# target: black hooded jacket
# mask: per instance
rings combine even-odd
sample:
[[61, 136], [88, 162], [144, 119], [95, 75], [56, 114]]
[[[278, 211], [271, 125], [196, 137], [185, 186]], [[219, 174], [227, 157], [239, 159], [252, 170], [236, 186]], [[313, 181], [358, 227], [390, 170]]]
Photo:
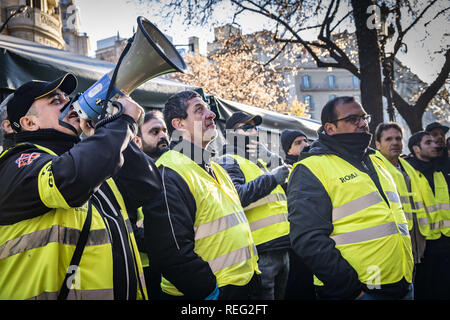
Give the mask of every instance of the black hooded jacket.
[[[290, 175], [287, 191], [289, 218], [291, 225], [290, 237], [293, 250], [300, 256], [308, 267], [325, 285], [316, 288], [318, 296], [325, 299], [355, 299], [363, 291], [369, 290], [364, 284], [359, 281], [357, 272], [342, 256], [330, 236], [333, 230], [332, 217], [332, 204], [328, 194], [324, 187], [309, 169], [302, 164], [298, 164]], [[371, 136], [366, 133], [357, 133], [329, 136], [321, 132], [318, 140], [314, 141], [309, 152], [302, 152], [301, 159], [311, 156], [326, 154], [332, 154], [340, 157], [371, 177], [379, 192], [386, 202], [388, 201], [381, 187], [378, 176], [369, 155], [375, 152], [368, 148]], [[407, 293], [409, 284], [403, 279], [397, 283], [383, 286], [380, 290], [371, 290], [371, 294], [382, 294], [394, 298], [401, 298]]]

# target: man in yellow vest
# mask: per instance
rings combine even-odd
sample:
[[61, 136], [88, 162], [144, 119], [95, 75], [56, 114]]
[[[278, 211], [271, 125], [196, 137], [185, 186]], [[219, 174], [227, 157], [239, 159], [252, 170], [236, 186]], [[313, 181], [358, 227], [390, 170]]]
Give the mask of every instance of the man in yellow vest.
[[421, 182], [415, 170], [407, 161], [400, 157], [403, 149], [403, 128], [396, 123], [380, 123], [375, 130], [375, 142], [377, 150], [376, 154], [372, 155], [380, 159], [385, 164], [386, 168], [392, 176], [396, 184], [403, 210], [407, 219], [412, 243], [412, 247], [415, 264], [420, 263], [424, 256], [425, 244], [425, 238], [429, 231], [429, 227], [424, 222], [426, 218], [426, 213], [423, 202]]
[[285, 153], [285, 158], [284, 162], [292, 166], [297, 162], [298, 162], [300, 154], [303, 150], [307, 150], [309, 146], [307, 138], [305, 134], [300, 130], [292, 130], [286, 129], [282, 131], [280, 138], [282, 148]]
[[[122, 97], [117, 101], [123, 105], [123, 114], [97, 124], [95, 130], [87, 125], [69, 105], [68, 95], [77, 87], [77, 79], [71, 74], [66, 74], [52, 82], [30, 81], [18, 88], [7, 105], [8, 117], [14, 131], [15, 146], [4, 151], [0, 156], [0, 272], [0, 299], [141, 299], [146, 297], [141, 262], [125, 208], [124, 200], [115, 183], [119, 181], [130, 197], [142, 202], [149, 193], [159, 192], [160, 178], [155, 166], [148, 163], [139, 149], [131, 141], [137, 129], [136, 121], [144, 110], [129, 97]], [[81, 128], [89, 137], [80, 141]]]
[[287, 206], [285, 193], [281, 185], [285, 183], [289, 170], [282, 160], [277, 154], [269, 152], [258, 140], [258, 126], [263, 121], [259, 115], [254, 116], [244, 112], [236, 112], [226, 122], [226, 135], [227, 143], [223, 147], [223, 156], [219, 158], [218, 162], [229, 174], [235, 186], [251, 228], [254, 241], [257, 246], [259, 259], [258, 264], [261, 270], [261, 290], [254, 293], [253, 299], [279, 300], [284, 298], [289, 274], [289, 223], [287, 219]]
[[403, 212], [394, 181], [381, 160], [368, 156], [373, 152], [368, 148], [371, 138], [368, 127], [370, 117], [353, 97], [344, 96], [330, 100], [323, 108], [321, 116], [322, 126], [319, 130], [319, 138], [312, 143], [309, 152], [301, 154], [301, 160], [294, 167], [289, 179], [287, 191], [291, 243], [295, 251], [315, 275], [316, 292], [320, 299], [412, 299], [412, 283], [413, 259], [407, 221]]
[[[290, 248], [289, 253], [290, 269], [285, 299], [290, 300], [315, 300], [315, 292], [313, 282], [313, 275], [303, 262], [301, 258]], [[292, 167], [299, 159], [301, 152], [309, 150], [309, 145], [306, 134], [300, 130], [294, 130], [286, 129], [282, 131], [280, 138], [282, 148], [285, 154], [284, 162]]]
[[212, 155], [207, 146], [217, 135], [214, 119], [215, 115], [196, 91], [184, 91], [170, 97], [163, 110], [164, 117], [171, 139], [170, 150], [164, 153], [156, 163], [162, 175], [163, 187], [159, 200], [143, 205], [145, 240], [151, 265], [161, 270], [163, 278], [161, 284], [163, 299], [202, 299], [211, 300], [248, 299], [252, 290], [258, 285], [258, 275], [257, 254], [248, 222], [244, 214], [238, 195], [230, 178], [224, 169], [210, 160]]
[[406, 159], [416, 171], [422, 184], [421, 189], [423, 200], [423, 205], [426, 212], [426, 219], [422, 220], [422, 224], [429, 229], [426, 235], [426, 245], [423, 262], [417, 266], [415, 282], [415, 294], [417, 299], [450, 299], [450, 275], [448, 271], [448, 267], [450, 263], [450, 214], [449, 187], [446, 181], [442, 167], [435, 162], [439, 155], [439, 147], [430, 133], [423, 131], [414, 134], [409, 138], [408, 146], [413, 156]]
[[428, 125], [427, 124], [425, 131], [430, 133], [435, 141], [437, 145], [438, 149], [438, 157], [432, 161], [442, 170], [442, 171], [446, 178], [448, 184], [450, 184], [450, 160], [449, 153], [445, 137], [448, 131], [449, 131], [449, 127], [437, 122], [434, 122]]

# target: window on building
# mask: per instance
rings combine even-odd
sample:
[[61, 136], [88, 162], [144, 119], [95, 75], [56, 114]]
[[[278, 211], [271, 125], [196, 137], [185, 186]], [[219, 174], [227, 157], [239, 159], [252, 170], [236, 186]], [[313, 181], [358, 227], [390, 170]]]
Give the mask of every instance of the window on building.
[[358, 77], [354, 76], [353, 77], [353, 88], [358, 89], [360, 88], [360, 81]]
[[336, 87], [336, 79], [334, 75], [328, 75], [327, 79], [328, 81], [328, 88], [332, 88], [331, 89]]
[[302, 78], [302, 88], [305, 89], [310, 89], [311, 87], [311, 79], [309, 75], [303, 75]]
[[309, 111], [314, 111], [314, 106], [313, 97], [310, 95], [305, 95], [303, 98], [303, 103], [307, 104], [308, 106]]

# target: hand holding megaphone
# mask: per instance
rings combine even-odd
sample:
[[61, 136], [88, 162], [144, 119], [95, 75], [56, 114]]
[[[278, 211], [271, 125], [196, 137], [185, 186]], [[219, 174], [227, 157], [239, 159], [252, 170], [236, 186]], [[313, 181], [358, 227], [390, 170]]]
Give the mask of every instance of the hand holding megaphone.
[[[152, 78], [171, 72], [184, 72], [186, 65], [184, 61], [175, 48], [159, 29], [149, 21], [143, 17], [137, 17], [138, 29], [123, 51], [115, 68], [110, 73], [106, 74], [83, 93], [73, 103], [74, 109], [82, 119], [98, 121], [106, 118], [107, 114], [112, 114], [114, 101], [119, 101], [120, 97], [131, 94], [137, 87]], [[134, 118], [136, 110], [130, 107], [131, 116]], [[136, 120], [139, 122], [139, 116]]]
[[143, 108], [129, 96], [124, 95], [118, 98], [117, 102], [121, 103], [123, 108], [123, 114], [127, 114], [131, 117], [139, 124], [140, 120], [144, 116], [145, 112]]
[[[126, 95], [120, 96], [116, 101], [121, 104], [122, 110], [122, 114], [126, 114], [132, 118], [140, 125], [144, 118], [145, 112], [143, 108], [136, 102], [130, 97]], [[81, 128], [86, 136], [91, 136], [94, 132], [96, 121], [80, 118], [80, 124]], [[115, 113], [119, 110], [115, 106], [111, 113]], [[109, 114], [105, 117], [107, 118], [110, 116]]]

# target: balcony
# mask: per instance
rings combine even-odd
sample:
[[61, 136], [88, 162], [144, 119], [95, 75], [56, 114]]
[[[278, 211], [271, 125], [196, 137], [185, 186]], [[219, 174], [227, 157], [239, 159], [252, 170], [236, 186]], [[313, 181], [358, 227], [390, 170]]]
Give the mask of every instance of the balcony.
[[62, 25], [61, 21], [53, 16], [34, 8], [28, 8], [26, 12], [23, 14], [16, 16], [9, 21], [7, 28], [9, 35], [28, 40], [45, 45], [61, 49], [65, 46], [61, 31]]
[[329, 85], [325, 83], [323, 84], [311, 84], [310, 86], [306, 87], [302, 85], [300, 86], [300, 90], [303, 92], [320, 92], [339, 91], [359, 91], [359, 87], [355, 88], [352, 84], [337, 84], [333, 87], [327, 86]]

